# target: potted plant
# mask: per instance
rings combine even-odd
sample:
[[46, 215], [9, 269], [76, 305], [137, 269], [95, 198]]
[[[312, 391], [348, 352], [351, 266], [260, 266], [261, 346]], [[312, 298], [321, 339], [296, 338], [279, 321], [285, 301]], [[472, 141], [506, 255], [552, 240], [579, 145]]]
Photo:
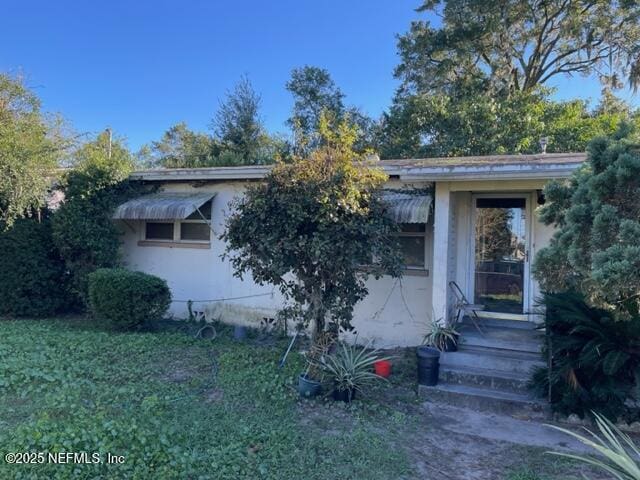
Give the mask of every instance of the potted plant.
[[312, 346], [306, 354], [307, 367], [305, 371], [298, 376], [298, 392], [300, 396], [307, 398], [317, 396], [322, 390], [323, 371], [322, 364], [324, 356], [328, 353], [330, 349], [335, 342], [335, 336], [327, 332], [323, 334], [319, 334]]
[[389, 357], [380, 357], [377, 350], [368, 350], [368, 345], [362, 348], [342, 343], [335, 354], [329, 355], [323, 359], [322, 364], [323, 369], [333, 382], [333, 399], [340, 400], [349, 403], [355, 398], [357, 392], [362, 393], [364, 387], [384, 378], [372, 372], [372, 368], [375, 363], [380, 360], [389, 360]]
[[423, 342], [423, 344], [436, 348], [441, 351], [448, 352], [457, 351], [457, 347], [459, 336], [459, 332], [457, 332], [454, 325], [447, 325], [441, 320], [431, 321], [429, 330], [425, 336]]

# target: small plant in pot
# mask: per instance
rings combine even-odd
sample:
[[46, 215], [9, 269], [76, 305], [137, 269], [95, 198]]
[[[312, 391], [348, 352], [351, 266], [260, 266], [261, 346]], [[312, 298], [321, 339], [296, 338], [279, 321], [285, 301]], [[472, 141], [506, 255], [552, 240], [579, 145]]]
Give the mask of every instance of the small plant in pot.
[[377, 350], [370, 350], [367, 348], [369, 344], [363, 348], [342, 343], [335, 354], [329, 355], [324, 358], [322, 362], [322, 366], [325, 373], [333, 382], [333, 399], [340, 400], [349, 403], [355, 398], [357, 392], [362, 393], [363, 388], [376, 382], [382, 380], [387, 380], [372, 371], [373, 365], [380, 360], [389, 360], [389, 357], [381, 357]]
[[447, 325], [441, 320], [434, 320], [436, 321], [431, 321], [429, 330], [425, 336], [423, 342], [426, 345], [436, 348], [441, 351], [448, 352], [457, 351], [457, 348], [459, 336], [459, 332], [457, 332], [454, 325]]
[[323, 358], [329, 351], [335, 342], [335, 335], [326, 332], [318, 336], [306, 355], [307, 365], [305, 372], [301, 373], [298, 378], [298, 393], [303, 397], [308, 398], [317, 396], [322, 391], [322, 381], [324, 377], [324, 372], [322, 366]]

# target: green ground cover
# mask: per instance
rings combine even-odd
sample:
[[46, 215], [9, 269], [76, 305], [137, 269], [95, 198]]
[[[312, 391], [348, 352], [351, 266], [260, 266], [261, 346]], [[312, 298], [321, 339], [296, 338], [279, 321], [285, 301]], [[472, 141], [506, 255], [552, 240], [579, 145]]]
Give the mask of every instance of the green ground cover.
[[[519, 448], [524, 454], [513, 456], [513, 444], [488, 443], [471, 436], [452, 435], [438, 426], [438, 418], [426, 415], [415, 393], [415, 359], [410, 349], [395, 358], [392, 386], [381, 385], [350, 406], [326, 399], [300, 400], [292, 384], [303, 367], [302, 356], [294, 351], [283, 370], [277, 364], [288, 342], [271, 336], [255, 337], [241, 343], [232, 341], [230, 331], [223, 329], [215, 340], [195, 339], [192, 334], [164, 327], [153, 332], [121, 333], [108, 332], [83, 319], [0, 320], [0, 455], [12, 452], [100, 452], [101, 464], [32, 464], [10, 465], [0, 458], [0, 479], [132, 478], [177, 479], [401, 479], [424, 478], [440, 479], [463, 478], [467, 468], [483, 468], [488, 478], [552, 480], [572, 478], [573, 468], [560, 465], [537, 449]], [[107, 453], [124, 456], [123, 464], [105, 463]], [[469, 459], [481, 462], [469, 467]]]

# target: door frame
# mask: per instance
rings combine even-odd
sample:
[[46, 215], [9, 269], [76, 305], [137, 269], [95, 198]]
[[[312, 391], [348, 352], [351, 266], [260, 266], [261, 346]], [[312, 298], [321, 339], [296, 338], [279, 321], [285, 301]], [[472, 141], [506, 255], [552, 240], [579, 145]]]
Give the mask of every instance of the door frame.
[[468, 288], [467, 297], [471, 299], [475, 304], [475, 278], [476, 220], [476, 200], [480, 198], [521, 198], [525, 199], [525, 257], [523, 273], [523, 312], [519, 314], [485, 311], [477, 311], [479, 317], [487, 317], [503, 319], [528, 321], [533, 306], [531, 296], [532, 289], [531, 280], [531, 253], [533, 226], [533, 194], [528, 191], [526, 192], [493, 192], [471, 193], [471, 206], [469, 218], [469, 253], [467, 261], [467, 270], [468, 274], [467, 281]]

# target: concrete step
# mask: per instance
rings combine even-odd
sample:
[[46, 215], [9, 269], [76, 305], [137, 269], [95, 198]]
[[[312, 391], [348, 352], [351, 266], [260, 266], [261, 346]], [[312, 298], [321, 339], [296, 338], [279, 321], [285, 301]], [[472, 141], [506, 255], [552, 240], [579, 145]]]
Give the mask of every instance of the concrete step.
[[492, 327], [486, 326], [482, 327], [482, 332], [478, 331], [474, 326], [464, 325], [458, 329], [460, 336], [460, 344], [466, 346], [473, 346], [515, 351], [535, 353], [540, 354], [544, 337], [536, 330], [517, 328]]
[[544, 363], [538, 353], [502, 350], [462, 344], [457, 352], [442, 352], [440, 358], [440, 365], [455, 367], [482, 368], [510, 373], [518, 373], [526, 376], [530, 374], [535, 367], [544, 366]]
[[529, 377], [520, 373], [513, 373], [482, 368], [457, 367], [442, 365], [440, 367], [439, 379], [444, 383], [458, 385], [463, 385], [503, 391], [517, 393], [527, 394], [529, 391], [528, 387]]
[[[536, 323], [528, 321], [511, 320], [490, 318], [483, 318], [485, 317], [476, 319], [476, 323], [482, 328], [486, 326], [487, 327], [508, 328], [517, 329], [532, 330], [536, 329], [538, 325]], [[460, 323], [465, 326], [470, 326], [474, 327], [473, 321], [467, 316], [465, 316]]]
[[419, 393], [424, 399], [461, 407], [469, 408], [480, 411], [522, 416], [524, 415], [537, 418], [544, 418], [549, 416], [548, 406], [543, 402], [528, 395], [476, 387], [446, 383], [440, 383], [434, 387], [419, 385]]

